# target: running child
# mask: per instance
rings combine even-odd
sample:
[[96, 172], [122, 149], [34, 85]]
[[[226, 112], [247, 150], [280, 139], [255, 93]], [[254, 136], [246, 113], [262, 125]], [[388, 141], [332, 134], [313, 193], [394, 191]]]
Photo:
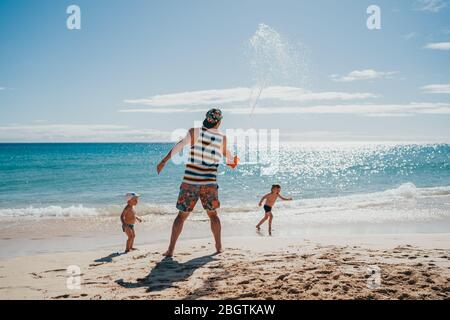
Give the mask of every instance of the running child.
[[265, 215], [257, 225], [256, 227], [259, 231], [261, 226], [266, 220], [270, 220], [268, 221], [269, 227], [269, 233], [271, 236], [272, 228], [272, 222], [273, 218], [272, 209], [275, 203], [278, 198], [288, 201], [292, 200], [292, 198], [286, 198], [282, 196], [281, 196], [280, 192], [281, 190], [281, 186], [277, 184], [273, 185], [272, 184], [271, 192], [267, 194], [262, 197], [259, 203], [259, 206], [261, 206], [265, 200], [264, 207]]

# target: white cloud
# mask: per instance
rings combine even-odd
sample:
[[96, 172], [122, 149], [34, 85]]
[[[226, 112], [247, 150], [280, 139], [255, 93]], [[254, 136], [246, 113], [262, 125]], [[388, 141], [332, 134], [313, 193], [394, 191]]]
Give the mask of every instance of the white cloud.
[[129, 141], [165, 141], [169, 140], [171, 133], [150, 129], [132, 129], [126, 126], [120, 125], [108, 125], [96, 124], [92, 125], [74, 124], [16, 124], [14, 125], [0, 126], [0, 141], [25, 141], [29, 142], [40, 141], [63, 142], [67, 141], [70, 142], [74, 141], [79, 142], [89, 142], [93, 141], [100, 142], [112, 141], [116, 142]]
[[[420, 114], [439, 114], [450, 115], [450, 104], [446, 103], [413, 103], [404, 104], [351, 104], [329, 105], [301, 106], [291, 106], [263, 107], [259, 106], [252, 112], [255, 114], [341, 114], [384, 117], [389, 116], [410, 116]], [[138, 113], [169, 113], [204, 112], [205, 110], [201, 108], [149, 108], [147, 109], [131, 109], [119, 110], [119, 112]], [[249, 114], [253, 111], [251, 107], [235, 108], [237, 107], [222, 108], [222, 110], [231, 114]]]
[[331, 77], [333, 81], [342, 82], [348, 82], [362, 80], [370, 80], [384, 78], [389, 78], [393, 75], [397, 73], [398, 72], [393, 71], [389, 71], [385, 72], [381, 71], [377, 71], [372, 69], [366, 69], [364, 70], [356, 70], [352, 71], [346, 75], [345, 76], [333, 75]]
[[[169, 113], [195, 113], [200, 112], [204, 113], [208, 110], [205, 108], [198, 108], [184, 107], [180, 107], [178, 108], [146, 108], [132, 109], [134, 108], [126, 109], [119, 109], [118, 112], [123, 113], [162, 113], [160, 114]], [[227, 108], [221, 107], [222, 112], [223, 111], [233, 109], [231, 108]]]
[[155, 95], [148, 98], [138, 99], [130, 99], [124, 100], [125, 103], [134, 104], [142, 104], [162, 107], [167, 106], [188, 105], [219, 104], [230, 103], [244, 100], [249, 98], [250, 93], [250, 89], [237, 87], [239, 88], [212, 90], [208, 90], [185, 92], [161, 95]]
[[[442, 103], [410, 103], [408, 104], [364, 104], [342, 105], [322, 105], [307, 107], [295, 107], [273, 108], [257, 108], [254, 113], [263, 114], [285, 113], [316, 114], [349, 114], [367, 116], [404, 116], [418, 114], [450, 114], [450, 104]], [[232, 113], [248, 113], [250, 110], [233, 110]]]
[[444, 50], [450, 50], [450, 42], [438, 42], [436, 43], [429, 43], [424, 46], [425, 49]]
[[421, 87], [421, 89], [426, 93], [450, 93], [450, 84], [431, 84]]
[[413, 8], [418, 11], [425, 11], [432, 12], [436, 13], [445, 8], [448, 6], [448, 1], [440, 0], [416, 0], [414, 4]]
[[[157, 107], [174, 107], [185, 106], [206, 105], [210, 106], [237, 103], [248, 103], [255, 100], [259, 92], [259, 89], [254, 89], [242, 87], [237, 88], [194, 91], [152, 96], [148, 98], [138, 99], [128, 99], [123, 101], [128, 104], [136, 104], [147, 105]], [[259, 98], [259, 102], [265, 101], [294, 102], [330, 100], [356, 100], [379, 97], [377, 95], [370, 93], [325, 92], [312, 92], [299, 87], [273, 86], [264, 89]]]

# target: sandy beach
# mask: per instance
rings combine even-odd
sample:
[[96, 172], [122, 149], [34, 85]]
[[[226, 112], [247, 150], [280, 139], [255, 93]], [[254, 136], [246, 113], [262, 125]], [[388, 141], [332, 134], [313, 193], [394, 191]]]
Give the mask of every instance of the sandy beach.
[[[448, 299], [450, 295], [450, 233], [422, 234], [368, 235], [301, 237], [269, 237], [262, 233], [258, 236], [225, 238], [225, 252], [215, 255], [211, 238], [180, 241], [174, 258], [166, 258], [162, 255], [167, 243], [140, 245], [138, 250], [126, 255], [121, 253], [122, 247], [110, 247], [99, 250], [41, 254], [0, 259], [0, 299], [232, 299]], [[80, 289], [68, 289], [67, 283], [69, 275], [66, 269], [72, 265], [80, 266]]]

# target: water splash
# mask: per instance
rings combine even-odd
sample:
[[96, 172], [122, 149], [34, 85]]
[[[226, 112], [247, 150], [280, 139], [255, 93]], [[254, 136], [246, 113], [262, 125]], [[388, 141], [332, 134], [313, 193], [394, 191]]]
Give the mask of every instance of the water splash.
[[280, 85], [291, 84], [305, 79], [307, 66], [305, 55], [305, 50], [291, 44], [280, 35], [276, 30], [265, 24], [261, 23], [255, 33], [249, 40], [248, 44], [250, 56], [250, 64], [254, 77], [255, 84], [250, 92], [249, 103], [252, 115], [265, 88], [272, 85]]

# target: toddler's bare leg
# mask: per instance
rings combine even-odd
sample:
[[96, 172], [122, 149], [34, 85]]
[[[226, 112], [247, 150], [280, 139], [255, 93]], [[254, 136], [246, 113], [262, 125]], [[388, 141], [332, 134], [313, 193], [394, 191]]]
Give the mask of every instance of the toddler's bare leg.
[[136, 235], [135, 236], [135, 232], [136, 231], [132, 230], [132, 237], [131, 241], [130, 250], [136, 250], [138, 249], [134, 248], [134, 242]]
[[126, 253], [128, 253], [131, 249], [132, 248], [133, 236], [132, 230], [127, 226], [126, 228], [125, 226], [125, 232], [128, 238], [126, 244], [125, 254]]

